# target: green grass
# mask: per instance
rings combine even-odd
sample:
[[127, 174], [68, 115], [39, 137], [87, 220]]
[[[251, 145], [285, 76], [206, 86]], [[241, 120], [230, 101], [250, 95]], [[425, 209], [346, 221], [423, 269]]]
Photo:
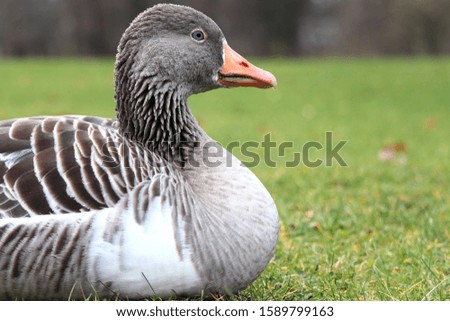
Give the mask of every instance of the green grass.
[[[205, 130], [224, 145], [234, 141], [262, 141], [264, 134], [270, 132], [275, 142], [292, 141], [295, 147], [284, 156], [272, 154], [278, 165], [273, 168], [261, 163], [252, 169], [261, 179], [276, 201], [282, 222], [282, 229], [276, 255], [262, 276], [235, 298], [242, 300], [450, 300], [450, 295], [450, 230], [450, 59], [407, 59], [393, 58], [388, 60], [374, 59], [350, 60], [261, 60], [256, 63], [277, 75], [279, 85], [276, 90], [239, 89], [214, 91], [190, 98], [190, 105]], [[45, 114], [90, 114], [112, 117], [114, 113], [112, 60], [2, 60], [0, 64], [0, 119]], [[340, 140], [348, 141], [340, 154], [349, 165], [311, 168], [302, 165], [288, 169], [283, 164], [309, 140], [324, 143], [326, 131], [332, 132], [335, 143]], [[405, 143], [406, 149], [396, 161], [381, 161], [377, 154], [386, 144]], [[310, 155], [322, 159], [325, 155], [319, 151]]]

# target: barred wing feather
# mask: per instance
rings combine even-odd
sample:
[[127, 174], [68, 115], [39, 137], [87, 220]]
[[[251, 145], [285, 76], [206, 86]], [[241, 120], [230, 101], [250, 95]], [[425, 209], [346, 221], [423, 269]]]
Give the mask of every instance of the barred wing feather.
[[130, 144], [119, 134], [114, 121], [91, 117], [66, 116], [64, 117], [37, 117], [0, 122], [0, 217], [18, 217], [36, 214], [55, 214], [81, 212], [111, 207], [115, 204], [138, 183], [151, 178], [157, 168], [150, 165], [157, 160], [156, 156], [140, 148], [138, 144]]

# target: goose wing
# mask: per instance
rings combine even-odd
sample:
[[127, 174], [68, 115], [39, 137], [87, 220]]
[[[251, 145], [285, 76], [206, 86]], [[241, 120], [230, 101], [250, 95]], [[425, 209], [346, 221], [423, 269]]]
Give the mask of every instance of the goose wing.
[[82, 212], [111, 207], [140, 182], [151, 179], [158, 167], [153, 166], [156, 156], [146, 151], [138, 145], [129, 143], [119, 132], [115, 121], [96, 117], [65, 116], [63, 117], [35, 117], [4, 121], [0, 122], [0, 217], [19, 217], [37, 214], [66, 213]]

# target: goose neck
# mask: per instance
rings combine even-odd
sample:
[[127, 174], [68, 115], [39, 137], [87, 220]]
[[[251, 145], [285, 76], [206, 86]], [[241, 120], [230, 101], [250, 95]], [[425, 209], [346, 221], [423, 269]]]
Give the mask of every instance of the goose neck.
[[202, 131], [187, 105], [188, 92], [184, 88], [172, 82], [158, 79], [157, 75], [148, 75], [139, 77], [135, 82], [132, 77], [124, 84], [116, 85], [116, 109], [121, 131], [124, 137], [140, 144], [167, 160], [185, 162], [200, 140], [202, 135]]

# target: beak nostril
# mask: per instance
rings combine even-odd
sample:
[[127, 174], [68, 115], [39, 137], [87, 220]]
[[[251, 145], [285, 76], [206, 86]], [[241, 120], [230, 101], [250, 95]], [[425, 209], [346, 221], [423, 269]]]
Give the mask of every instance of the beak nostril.
[[243, 61], [242, 60], [239, 64], [244, 67], [249, 68], [249, 64], [247, 62]]

